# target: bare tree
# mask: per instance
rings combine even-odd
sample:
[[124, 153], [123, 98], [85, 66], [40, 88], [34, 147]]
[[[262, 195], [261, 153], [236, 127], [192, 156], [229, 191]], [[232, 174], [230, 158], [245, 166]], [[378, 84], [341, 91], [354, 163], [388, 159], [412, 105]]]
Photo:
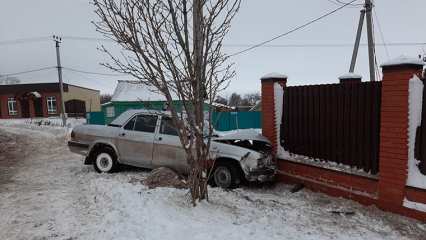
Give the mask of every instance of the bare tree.
[[112, 95], [110, 94], [101, 94], [100, 97], [100, 103], [102, 104], [110, 102], [112, 98]]
[[261, 98], [260, 94], [259, 92], [255, 92], [253, 93], [249, 93], [244, 95], [242, 100], [244, 105], [247, 106], [252, 106], [256, 104]]
[[229, 98], [228, 105], [234, 107], [236, 107], [240, 105], [241, 103], [241, 99], [242, 101], [241, 95], [238, 94], [234, 92], [234, 94], [233, 92]]
[[215, 101], [214, 102], [222, 104], [227, 105], [228, 102], [227, 99], [221, 96], [217, 96]]
[[[103, 51], [110, 56], [112, 63], [103, 64], [108, 68], [121, 73], [129, 74], [140, 81], [140, 83], [153, 88], [164, 96], [169, 105], [173, 123], [179, 130], [179, 137], [186, 154], [191, 170], [189, 175], [190, 189], [193, 204], [202, 199], [208, 199], [207, 184], [210, 173], [211, 161], [209, 153], [212, 132], [211, 117], [211, 109], [206, 117], [203, 109], [205, 101], [211, 104], [216, 97], [217, 93], [227, 87], [229, 81], [235, 74], [232, 63], [228, 63], [228, 56], [222, 52], [223, 41], [230, 28], [231, 21], [239, 9], [240, 0], [98, 0], [93, 0], [100, 21], [95, 22], [97, 30], [120, 45], [123, 50], [120, 55], [115, 55], [102, 46]], [[174, 98], [180, 100], [183, 104], [183, 112], [178, 112], [173, 103]]]

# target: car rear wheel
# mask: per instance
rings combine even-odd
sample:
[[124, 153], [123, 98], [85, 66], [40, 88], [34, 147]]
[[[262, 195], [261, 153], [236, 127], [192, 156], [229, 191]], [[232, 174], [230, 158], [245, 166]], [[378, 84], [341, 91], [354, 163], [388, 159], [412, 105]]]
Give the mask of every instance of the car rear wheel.
[[95, 170], [100, 173], [111, 173], [115, 171], [117, 167], [118, 163], [117, 164], [115, 153], [112, 151], [108, 149], [104, 149], [100, 151], [99, 151], [96, 156], [95, 158], [94, 165]]
[[241, 176], [238, 171], [237, 167], [232, 164], [221, 164], [216, 167], [215, 168], [213, 174], [214, 185], [226, 189], [237, 188], [241, 181]]

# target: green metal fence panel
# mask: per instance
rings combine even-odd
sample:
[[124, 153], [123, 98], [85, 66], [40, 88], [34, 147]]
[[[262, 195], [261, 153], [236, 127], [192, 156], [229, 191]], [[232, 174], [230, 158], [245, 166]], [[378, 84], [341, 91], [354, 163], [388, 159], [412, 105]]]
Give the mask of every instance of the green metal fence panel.
[[[261, 128], [261, 112], [212, 112], [212, 119], [214, 128], [219, 131], [227, 131], [239, 129], [248, 129], [252, 128], [256, 129]], [[141, 107], [134, 104], [119, 104], [121, 105], [111, 106], [114, 107], [115, 117], [106, 117], [106, 111], [104, 108], [102, 112], [93, 112], [87, 113], [87, 120], [88, 124], [101, 125], [109, 124], [113, 120], [122, 113], [130, 109], [137, 109]]]
[[232, 130], [239, 129], [261, 128], [261, 112], [212, 112], [212, 118], [213, 124], [216, 130], [221, 131], [228, 131]]
[[102, 112], [91, 112], [87, 113], [87, 120], [88, 124], [97, 125], [104, 125], [106, 124], [105, 121], [104, 113]]

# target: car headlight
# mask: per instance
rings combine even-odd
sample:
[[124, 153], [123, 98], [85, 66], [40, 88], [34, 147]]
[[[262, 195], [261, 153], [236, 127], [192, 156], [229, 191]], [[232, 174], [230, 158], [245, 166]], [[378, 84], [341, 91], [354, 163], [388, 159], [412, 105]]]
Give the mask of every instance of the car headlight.
[[258, 163], [257, 164], [259, 168], [264, 167], [266, 167], [272, 165], [273, 163], [272, 155], [268, 154], [264, 154], [261, 158], [258, 159]]

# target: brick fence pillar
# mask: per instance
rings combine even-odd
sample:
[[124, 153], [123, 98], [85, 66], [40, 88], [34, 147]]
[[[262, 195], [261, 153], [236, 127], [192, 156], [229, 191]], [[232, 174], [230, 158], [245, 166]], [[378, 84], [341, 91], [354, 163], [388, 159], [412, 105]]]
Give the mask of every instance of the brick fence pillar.
[[271, 141], [274, 153], [276, 154], [277, 150], [277, 131], [275, 121], [276, 121], [275, 112], [275, 97], [274, 84], [277, 83], [284, 87], [286, 86], [287, 80], [287, 76], [280, 74], [275, 73], [264, 75], [261, 79], [262, 88], [261, 86], [261, 92], [262, 100], [261, 98], [262, 116], [262, 134], [266, 137]]
[[347, 73], [349, 74], [345, 74], [339, 77], [339, 82], [344, 84], [349, 83], [355, 83], [355, 84], [363, 82], [362, 81], [362, 76], [357, 74], [351, 73]]
[[423, 63], [419, 60], [405, 57], [401, 57], [382, 65], [383, 72], [382, 91], [381, 119], [379, 163], [380, 170], [379, 177], [378, 200], [379, 205], [383, 210], [398, 211], [401, 207], [403, 202], [407, 177], [408, 157], [408, 129], [409, 125], [408, 118], [409, 104], [408, 106], [409, 86], [409, 80], [416, 74], [421, 74]]

